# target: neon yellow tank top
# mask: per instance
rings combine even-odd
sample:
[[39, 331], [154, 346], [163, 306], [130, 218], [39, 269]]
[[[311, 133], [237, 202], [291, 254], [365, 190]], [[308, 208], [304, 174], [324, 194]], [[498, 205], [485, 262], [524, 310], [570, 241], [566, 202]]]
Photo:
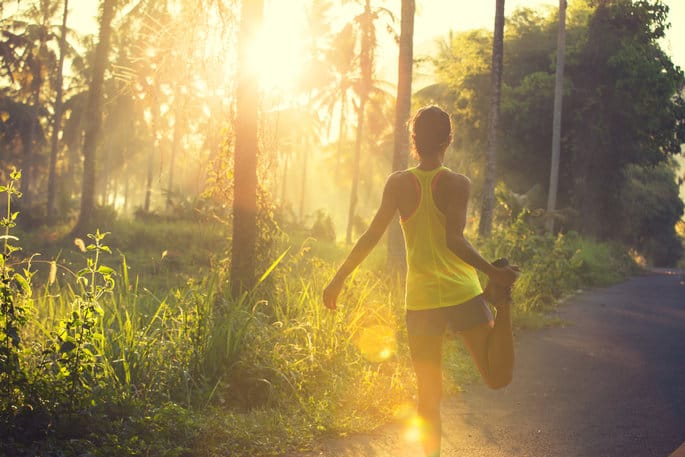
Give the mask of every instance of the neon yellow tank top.
[[401, 222], [405, 242], [407, 263], [406, 293], [405, 297], [406, 309], [417, 310], [437, 308], [461, 304], [481, 294], [482, 290], [475, 268], [466, 263], [447, 247], [445, 231], [445, 216], [435, 205], [433, 195], [433, 183], [436, 176], [441, 172], [449, 169], [443, 166], [429, 171], [414, 168], [408, 169], [417, 179], [417, 189], [420, 194], [419, 204], [413, 213]]

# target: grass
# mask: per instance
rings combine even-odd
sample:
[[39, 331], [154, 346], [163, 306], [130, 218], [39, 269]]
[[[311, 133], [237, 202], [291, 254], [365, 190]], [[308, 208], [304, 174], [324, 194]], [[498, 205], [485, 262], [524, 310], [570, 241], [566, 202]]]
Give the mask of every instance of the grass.
[[[106, 239], [113, 254], [101, 253], [100, 263], [115, 269], [113, 289], [104, 291], [92, 306], [97, 310], [87, 341], [79, 346], [93, 357], [74, 359], [70, 346], [58, 344], [65, 328], [83, 328], [84, 320], [73, 315], [90, 295], [75, 278], [93, 252], [82, 253], [67, 241], [56, 245], [42, 244], [42, 259], [57, 258], [59, 266], [56, 283], [49, 282], [49, 263], [42, 264], [32, 279], [33, 297], [26, 304], [30, 317], [22, 329], [22, 365], [29, 376], [20, 388], [36, 394], [22, 397], [37, 429], [27, 436], [25, 429], [16, 425], [4, 447], [17, 455], [27, 455], [40, 446], [44, 455], [57, 450], [64, 455], [262, 456], [306, 448], [318, 437], [370, 430], [392, 420], [413, 401], [414, 383], [406, 342], [401, 291], [383, 276], [381, 253], [352, 275], [341, 297], [340, 310], [331, 314], [320, 305], [320, 293], [347, 249], [331, 242], [320, 242], [300, 234], [271, 252], [272, 263], [262, 267], [266, 277], [254, 291], [237, 301], [226, 291], [227, 273], [225, 262], [226, 230], [218, 224], [149, 222], [118, 225]], [[617, 246], [591, 242], [571, 233], [553, 237], [538, 234], [519, 223], [477, 246], [490, 258], [505, 255], [524, 269], [514, 292], [518, 306], [513, 318], [518, 329], [560, 324], [549, 313], [560, 298], [579, 288], [618, 280], [631, 272], [630, 261]], [[458, 391], [479, 378], [474, 366], [458, 340], [448, 343], [445, 361], [448, 391]], [[72, 360], [73, 373], [61, 373], [60, 357]], [[71, 398], [66, 396], [69, 379], [80, 381]], [[39, 414], [63, 418], [40, 426]]]

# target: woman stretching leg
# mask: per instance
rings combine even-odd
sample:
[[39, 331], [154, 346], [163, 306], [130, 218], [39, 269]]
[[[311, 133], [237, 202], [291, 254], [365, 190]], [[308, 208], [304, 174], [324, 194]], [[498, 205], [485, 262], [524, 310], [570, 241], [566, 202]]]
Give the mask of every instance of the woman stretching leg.
[[[323, 300], [326, 307], [333, 310], [346, 278], [367, 256], [382, 236], [395, 214], [399, 213], [407, 250], [406, 319], [410, 351], [418, 386], [418, 412], [422, 425], [422, 443], [426, 456], [435, 457], [440, 455], [441, 428], [440, 407], [442, 392], [442, 368], [441, 364], [443, 337], [447, 327], [461, 335], [485, 383], [494, 390], [508, 385], [512, 379], [514, 356], [509, 294], [507, 293], [518, 276], [516, 267], [496, 266], [484, 259], [464, 237], [470, 182], [468, 178], [443, 166], [444, 154], [452, 139], [450, 117], [442, 108], [433, 105], [419, 109], [410, 123], [413, 146], [419, 162], [418, 166], [391, 174], [386, 181], [380, 206], [369, 227], [359, 239], [324, 291]], [[499, 292], [486, 295], [495, 298], [496, 318], [492, 314], [478, 279], [477, 269], [489, 277], [489, 287]]]

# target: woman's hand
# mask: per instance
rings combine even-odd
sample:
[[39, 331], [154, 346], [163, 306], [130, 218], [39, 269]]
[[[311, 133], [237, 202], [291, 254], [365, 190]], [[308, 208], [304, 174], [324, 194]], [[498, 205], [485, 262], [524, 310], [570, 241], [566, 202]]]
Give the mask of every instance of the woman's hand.
[[518, 277], [520, 273], [520, 270], [518, 266], [504, 266], [502, 267], [495, 267], [494, 271], [490, 274], [489, 279], [495, 283], [500, 286], [507, 287], [511, 287]]
[[337, 310], [337, 300], [342, 288], [344, 281], [338, 279], [337, 275], [330, 282], [326, 287], [323, 292], [323, 301], [325, 307], [331, 310]]
[[487, 301], [497, 307], [512, 303], [512, 287], [520, 272], [519, 266], [511, 266], [506, 259], [499, 259], [492, 263], [494, 268], [489, 277], [488, 283], [484, 290], [484, 295]]

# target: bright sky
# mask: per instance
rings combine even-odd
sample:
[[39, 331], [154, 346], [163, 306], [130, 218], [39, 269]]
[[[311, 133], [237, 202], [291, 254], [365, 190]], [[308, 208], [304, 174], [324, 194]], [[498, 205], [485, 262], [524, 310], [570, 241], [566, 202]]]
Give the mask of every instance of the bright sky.
[[[415, 22], [415, 32], [416, 42], [429, 39], [433, 36], [447, 33], [450, 29], [455, 30], [465, 30], [484, 27], [490, 29], [494, 27], [495, 1], [489, 0], [453, 0], [449, 1], [429, 0], [417, 0], [417, 12]], [[670, 9], [669, 20], [672, 25], [668, 31], [663, 47], [671, 55], [673, 62], [685, 69], [685, 0], [662, 0]], [[554, 7], [558, 6], [558, 1], [544, 0], [505, 0], [505, 17], [510, 14], [516, 9], [522, 7], [529, 7], [535, 9], [546, 6]]]
[[[450, 30], [462, 30], [485, 27], [489, 29], [493, 27], [495, 2], [491, 0], [486, 1], [480, 0], [417, 0], [417, 12], [415, 22], [415, 39], [417, 43], [430, 40], [437, 36], [444, 36]], [[682, 68], [685, 68], [685, 0], [663, 0], [670, 8], [669, 18], [672, 25], [668, 32], [663, 46], [665, 50], [669, 51], [674, 62]], [[70, 0], [73, 24], [95, 33], [96, 27], [94, 18], [98, 2], [94, 0]], [[558, 2], [550, 0], [505, 0], [505, 15], [509, 14], [517, 8], [525, 6], [533, 8], [558, 5]], [[267, 4], [272, 1], [275, 14], [280, 20], [288, 16], [288, 11], [282, 5], [291, 5], [290, 16], [301, 15], [301, 8], [292, 8], [293, 0], [267, 0]], [[399, 0], [385, 0], [384, 5], [397, 10], [399, 17]], [[11, 4], [6, 6], [6, 13], [11, 13]]]

